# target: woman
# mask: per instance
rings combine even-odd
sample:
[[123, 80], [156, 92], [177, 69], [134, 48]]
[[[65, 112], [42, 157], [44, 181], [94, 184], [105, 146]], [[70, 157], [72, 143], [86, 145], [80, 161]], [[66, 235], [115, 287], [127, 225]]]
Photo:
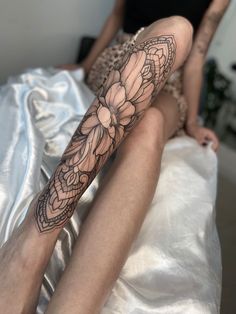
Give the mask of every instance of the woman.
[[[82, 229], [69, 264], [48, 307], [47, 313], [78, 313], [89, 314], [99, 312], [105, 301], [126, 259], [129, 249], [139, 230], [153, 196], [160, 170], [161, 157], [165, 143], [177, 130], [180, 118], [176, 99], [171, 95], [161, 90], [169, 76], [182, 66], [189, 54], [191, 47], [192, 28], [189, 22], [181, 17], [170, 17], [153, 23], [128, 42], [127, 50], [110, 70], [93, 103], [85, 115], [64, 153], [60, 163], [42, 192], [34, 199], [28, 215], [22, 225], [0, 251], [0, 307], [4, 313], [33, 313], [45, 269], [54, 247], [55, 242], [62, 227], [73, 213], [79, 199], [96, 174], [112, 153], [128, 135], [119, 149], [114, 163], [98, 193]], [[114, 14], [107, 22], [108, 27], [102, 34], [89, 57], [95, 56], [95, 52], [101, 51], [114, 34], [120, 25], [123, 2], [119, 0], [116, 4]], [[196, 123], [196, 107], [189, 111], [189, 131], [211, 139], [209, 131], [201, 128]], [[215, 0], [206, 13], [205, 21], [212, 12], [222, 15], [225, 8], [219, 0]], [[209, 41], [216, 27], [215, 23], [203, 22], [202, 31], [211, 30], [207, 35]], [[202, 33], [196, 36], [197, 50], [202, 38]], [[195, 57], [196, 53], [191, 53], [188, 60]], [[183, 71], [190, 74], [190, 66]]]
[[[111, 14], [104, 25], [100, 34], [91, 51], [84, 61], [79, 65], [66, 65], [61, 67], [68, 70], [76, 70], [79, 66], [83, 68], [86, 74], [88, 86], [96, 93], [99, 89], [109, 70], [124, 51], [133, 39], [131, 33], [135, 33], [142, 27], [149, 25], [156, 20], [162, 18], [174, 15], [184, 16], [192, 23], [194, 30], [194, 39], [192, 48], [187, 61], [185, 63], [182, 70], [174, 74], [166, 85], [163, 90], [172, 95], [177, 101], [180, 113], [180, 119], [178, 129], [185, 128], [186, 133], [197, 140], [200, 144], [204, 145], [211, 141], [213, 150], [217, 150], [219, 143], [217, 138], [213, 131], [202, 127], [198, 123], [197, 116], [203, 76], [203, 68], [209, 45], [219, 23], [229, 3], [229, 0], [203, 0], [192, 2], [186, 0], [179, 2], [169, 0], [162, 2], [150, 0], [146, 1], [144, 6], [143, 1], [127, 0], [117, 0]], [[110, 48], [106, 48], [114, 38], [118, 43]], [[121, 27], [123, 30], [123, 34], [116, 36]]]

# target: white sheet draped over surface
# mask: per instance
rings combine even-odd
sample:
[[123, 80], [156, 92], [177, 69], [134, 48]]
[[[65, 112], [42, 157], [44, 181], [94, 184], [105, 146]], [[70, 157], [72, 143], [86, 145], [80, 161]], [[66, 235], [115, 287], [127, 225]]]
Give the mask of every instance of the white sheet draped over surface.
[[[215, 201], [217, 164], [216, 156], [210, 147], [200, 147], [193, 139], [183, 136], [169, 141], [165, 148], [161, 169], [161, 175], [154, 199], [139, 234], [131, 249], [128, 260], [124, 266], [108, 300], [101, 313], [106, 314], [142, 314], [146, 313], [189, 314], [218, 313], [221, 289], [221, 263], [220, 248], [215, 223], [214, 205]], [[25, 216], [29, 204], [33, 197], [42, 187], [49, 178], [70, 138], [93, 98], [92, 94], [83, 82], [76, 81], [71, 73], [62, 71], [35, 69], [27, 72], [20, 76], [12, 78], [0, 90], [0, 116], [1, 136], [0, 159], [0, 246], [6, 241]], [[99, 185], [100, 176], [104, 175], [104, 170], [94, 181], [79, 202], [78, 209], [60, 235], [45, 276], [39, 301], [37, 313], [44, 313], [45, 309], [71, 253], [74, 241], [79, 233], [80, 225], [85, 215]]]

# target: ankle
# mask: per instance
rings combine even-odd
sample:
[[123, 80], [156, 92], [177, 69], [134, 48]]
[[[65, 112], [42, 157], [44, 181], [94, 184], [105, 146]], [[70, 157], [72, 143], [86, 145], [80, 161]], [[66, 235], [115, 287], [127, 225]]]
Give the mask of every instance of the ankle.
[[45, 268], [48, 262], [54, 248], [57, 237], [57, 235], [52, 233], [41, 235], [37, 229], [34, 217], [34, 205], [38, 198], [35, 198], [32, 202], [29, 208], [27, 215], [22, 223], [12, 235], [10, 239], [6, 243], [3, 248], [7, 250], [10, 257], [14, 260], [19, 261], [24, 268], [28, 267], [32, 267], [36, 270], [39, 268]]

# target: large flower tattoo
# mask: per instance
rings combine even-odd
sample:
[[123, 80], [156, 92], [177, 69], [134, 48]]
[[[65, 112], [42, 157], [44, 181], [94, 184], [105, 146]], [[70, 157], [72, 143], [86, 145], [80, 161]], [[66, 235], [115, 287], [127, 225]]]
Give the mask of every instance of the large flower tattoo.
[[83, 135], [87, 135], [89, 137], [92, 131], [91, 141], [95, 141], [94, 145], [92, 145], [93, 149], [93, 153], [97, 156], [99, 155], [103, 155], [112, 149], [113, 150], [123, 137], [125, 130], [125, 126], [129, 124], [135, 112], [135, 107], [131, 102], [127, 100], [125, 87], [119, 82], [115, 82], [108, 90], [105, 97], [100, 96], [95, 103], [87, 118], [83, 123], [80, 130]]
[[175, 50], [175, 46], [173, 36], [162, 36], [157, 38], [153, 38], [134, 47], [115, 67], [110, 73], [105, 83], [102, 87], [99, 94], [85, 115], [81, 123], [72, 138], [62, 157], [61, 161], [44, 190], [41, 194], [36, 205], [35, 214], [38, 227], [41, 232], [48, 231], [60, 227], [70, 218], [73, 213], [79, 198], [89, 185], [102, 166], [143, 114], [144, 110], [149, 106], [155, 94], [159, 89], [169, 73], [174, 62]]
[[119, 83], [124, 88], [125, 92], [125, 101], [131, 103], [135, 108], [135, 112], [136, 114], [140, 112], [150, 103], [152, 96], [153, 91], [155, 87], [153, 83], [154, 74], [151, 63], [147, 64], [147, 55], [145, 51], [137, 51], [132, 54], [126, 61], [120, 70], [113, 70], [110, 74], [105, 84], [102, 89], [102, 93], [108, 93], [110, 88], [111, 84]]

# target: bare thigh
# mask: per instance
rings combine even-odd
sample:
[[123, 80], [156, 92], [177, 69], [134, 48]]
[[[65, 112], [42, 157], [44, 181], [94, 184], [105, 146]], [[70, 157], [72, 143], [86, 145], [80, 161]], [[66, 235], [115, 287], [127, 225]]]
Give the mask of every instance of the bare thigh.
[[164, 122], [164, 140], [166, 143], [166, 140], [170, 138], [174, 135], [178, 128], [180, 118], [180, 114], [177, 101], [176, 100], [173, 96], [165, 92], [161, 91], [152, 103], [151, 107], [155, 108], [161, 112], [163, 116]]

